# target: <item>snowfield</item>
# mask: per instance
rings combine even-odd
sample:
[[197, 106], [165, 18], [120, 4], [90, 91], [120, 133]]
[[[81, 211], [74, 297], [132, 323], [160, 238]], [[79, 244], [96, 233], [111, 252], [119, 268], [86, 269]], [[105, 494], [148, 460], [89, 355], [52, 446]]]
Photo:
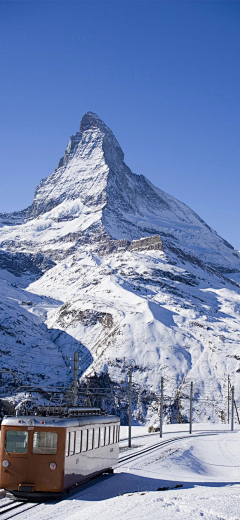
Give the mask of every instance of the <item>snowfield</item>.
[[[239, 512], [240, 485], [225, 488], [211, 487], [200, 487], [196, 485], [195, 488], [170, 491], [166, 493], [162, 492], [140, 492], [132, 494], [128, 493], [122, 497], [112, 498], [106, 502], [96, 503], [81, 510], [81, 520], [90, 520], [94, 517], [100, 520], [104, 520], [108, 517], [112, 517], [117, 520], [145, 520], [150, 517], [153, 520], [191, 520], [199, 518], [203, 518], [207, 520], [239, 520]], [[79, 520], [79, 512], [61, 517], [70, 520]]]

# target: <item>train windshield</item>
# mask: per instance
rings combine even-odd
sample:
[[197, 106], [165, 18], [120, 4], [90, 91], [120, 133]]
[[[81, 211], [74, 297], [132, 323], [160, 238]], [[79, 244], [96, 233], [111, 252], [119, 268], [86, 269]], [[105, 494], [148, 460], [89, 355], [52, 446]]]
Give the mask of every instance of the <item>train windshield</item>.
[[35, 432], [33, 438], [33, 453], [40, 454], [56, 454], [57, 452], [57, 446], [58, 434], [54, 432]]
[[6, 430], [5, 445], [5, 450], [6, 452], [15, 453], [25, 453], [27, 452], [28, 432], [24, 431], [18, 431], [8, 430], [7, 432]]

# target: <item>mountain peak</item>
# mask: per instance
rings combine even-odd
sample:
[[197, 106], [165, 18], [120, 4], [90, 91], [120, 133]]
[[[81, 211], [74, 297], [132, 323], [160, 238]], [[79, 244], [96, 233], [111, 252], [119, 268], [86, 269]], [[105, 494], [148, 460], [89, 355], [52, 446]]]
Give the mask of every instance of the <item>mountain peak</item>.
[[[71, 137], [66, 150], [55, 171], [48, 177], [42, 180], [35, 191], [33, 203], [20, 217], [29, 220], [46, 214], [46, 228], [36, 222], [36, 227], [40, 235], [44, 231], [44, 241], [49, 235], [49, 257], [52, 250], [52, 237], [55, 233], [55, 225], [58, 221], [61, 239], [75, 248], [91, 235], [91, 241], [105, 240], [106, 235], [113, 240], [136, 240], [157, 234], [164, 237], [166, 248], [174, 254], [181, 249], [182, 258], [188, 259], [200, 253], [201, 261], [219, 265], [219, 248], [223, 248], [223, 240], [217, 237], [209, 227], [188, 207], [156, 187], [142, 175], [133, 174], [125, 163], [123, 152], [113, 133], [95, 113], [89, 111], [82, 118], [79, 131]], [[231, 247], [225, 243], [221, 261], [224, 266], [231, 265], [231, 270], [239, 261], [238, 256], [234, 258]], [[69, 222], [65, 228], [60, 232], [60, 222]], [[56, 241], [61, 240], [58, 231]], [[68, 247], [61, 253], [65, 255]], [[16, 217], [12, 222], [16, 225]]]
[[110, 130], [100, 118], [95, 113], [88, 111], [83, 117], [80, 123], [80, 132], [82, 132], [95, 128], [99, 128], [102, 130], [106, 130], [110, 131]]

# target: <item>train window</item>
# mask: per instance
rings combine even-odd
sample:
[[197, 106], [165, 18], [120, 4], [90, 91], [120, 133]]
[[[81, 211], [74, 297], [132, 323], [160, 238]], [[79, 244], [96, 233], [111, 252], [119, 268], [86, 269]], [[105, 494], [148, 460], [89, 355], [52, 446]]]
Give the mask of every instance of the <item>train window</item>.
[[120, 424], [118, 427], [118, 431], [117, 442], [119, 442], [120, 436]]
[[95, 428], [94, 433], [94, 448], [98, 448], [99, 446], [99, 438], [100, 428]]
[[87, 430], [83, 430], [82, 433], [82, 452], [86, 451], [87, 449]]
[[108, 445], [109, 443], [109, 429], [110, 429], [108, 425], [106, 428], [105, 443], [105, 445]]
[[74, 454], [75, 450], [74, 451], [75, 445], [75, 433], [73, 430], [70, 434], [70, 456]]
[[93, 448], [93, 428], [90, 428], [88, 431], [88, 450], [92, 450]]
[[113, 428], [115, 427], [111, 426], [110, 427], [110, 444], [113, 444]]
[[53, 454], [57, 453], [57, 446], [58, 434], [54, 432], [35, 432], [33, 438], [33, 453], [38, 454]]
[[5, 446], [5, 450], [6, 452], [19, 453], [25, 453], [27, 452], [28, 432], [22, 431], [18, 431], [8, 430], [7, 432], [6, 430]]
[[76, 436], [75, 449], [75, 453], [80, 453], [81, 449], [81, 430], [80, 430], [76, 432]]
[[101, 447], [105, 445], [105, 427], [101, 427], [101, 434], [100, 443]]

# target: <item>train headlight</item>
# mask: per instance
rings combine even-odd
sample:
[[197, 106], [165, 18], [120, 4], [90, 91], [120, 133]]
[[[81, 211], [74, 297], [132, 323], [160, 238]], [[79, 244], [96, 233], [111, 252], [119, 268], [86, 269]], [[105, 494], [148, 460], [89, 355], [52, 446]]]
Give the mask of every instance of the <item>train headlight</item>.
[[6, 468], [9, 466], [9, 461], [7, 460], [3, 460], [2, 465], [5, 469]]
[[50, 468], [51, 470], [55, 470], [56, 468], [56, 463], [52, 462], [51, 464], [50, 462]]

